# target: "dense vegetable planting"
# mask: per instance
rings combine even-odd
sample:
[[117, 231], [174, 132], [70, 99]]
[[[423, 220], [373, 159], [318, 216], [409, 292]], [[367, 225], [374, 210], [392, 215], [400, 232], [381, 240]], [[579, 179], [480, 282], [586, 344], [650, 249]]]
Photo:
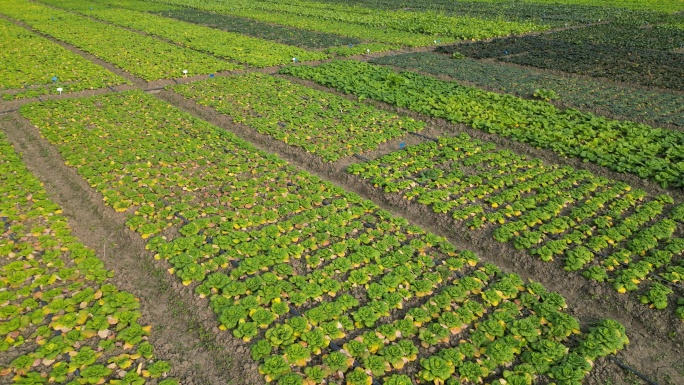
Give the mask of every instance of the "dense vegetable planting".
[[188, 22], [206, 25], [210, 27], [243, 34], [267, 40], [275, 41], [284, 44], [314, 49], [335, 46], [357, 45], [362, 42], [360, 39], [325, 33], [305, 30], [277, 25], [229, 15], [203, 11], [195, 9], [180, 9], [160, 12], [164, 16]]
[[444, 118], [450, 121], [468, 124], [475, 128], [509, 137], [515, 140], [550, 149], [562, 155], [578, 157], [621, 172], [630, 172], [654, 180], [664, 186], [684, 187], [684, 132], [661, 129], [625, 121], [616, 121], [571, 109], [561, 110], [547, 103], [493, 93], [409, 72], [397, 73], [390, 69], [354, 61], [337, 61], [317, 66], [293, 66], [282, 69], [281, 73], [308, 79], [344, 92], [375, 99], [429, 115]]
[[547, 38], [565, 41], [578, 44], [593, 44], [656, 50], [670, 50], [684, 48], [684, 30], [672, 25], [655, 25], [636, 26], [625, 24], [613, 23], [609, 23], [556, 32], [546, 35]]
[[437, 75], [447, 75], [458, 81], [466, 81], [480, 87], [493, 88], [527, 98], [534, 97], [538, 90], [550, 90], [555, 92], [562, 103], [568, 107], [598, 109], [616, 115], [632, 119], [643, 119], [662, 124], [684, 126], [684, 96], [678, 93], [660, 90], [651, 91], [638, 87], [621, 84], [610, 83], [596, 79], [554, 75], [546, 73], [540, 73], [532, 69], [464, 58], [456, 60], [453, 56], [429, 52], [421, 52], [381, 57], [370, 61], [375, 64], [389, 65], [409, 70], [426, 72]]
[[[550, 69], [642, 85], [684, 90], [684, 66], [678, 65], [684, 61], [684, 53], [662, 51], [586, 43], [581, 44], [537, 36], [498, 38], [488, 42], [477, 42], [464, 45], [441, 47], [437, 50], [451, 54], [458, 52], [474, 58], [494, 58], [506, 62], [541, 68]], [[635, 27], [625, 27], [632, 31]]]
[[[410, 9], [414, 11], [429, 10], [448, 14], [469, 15], [484, 18], [503, 18], [507, 20], [538, 20], [538, 23], [559, 27], [581, 24], [594, 23], [599, 21], [616, 20], [641, 24], [645, 22], [656, 23], [669, 21], [677, 17], [669, 14], [645, 9], [638, 10], [610, 7], [598, 7], [594, 5], [564, 4], [559, 2], [539, 3], [499, 0], [495, 2], [439, 0], [424, 1], [420, 0], [347, 0], [344, 4], [387, 10], [399, 10]], [[326, 3], [339, 3], [339, 0], [317, 0]]]
[[[463, 134], [458, 137], [440, 139], [438, 143], [428, 142], [389, 154], [374, 161], [350, 166], [349, 172], [370, 180], [385, 191], [401, 193], [405, 199], [428, 205], [437, 213], [445, 213], [473, 229], [494, 228], [493, 237], [500, 242], [512, 241], [517, 249], [526, 249], [546, 262], [561, 257], [567, 271], [580, 271], [588, 279], [610, 282], [618, 292], [637, 291], [643, 281], [648, 288], [641, 293], [658, 291], [657, 295], [646, 294], [641, 300], [660, 310], [678, 301], [671, 288], [676, 288], [679, 297], [684, 293], [677, 286], [684, 268], [684, 232], [684, 205], [673, 205], [672, 197], [665, 195], [650, 197], [642, 190], [632, 190], [630, 186], [567, 167], [558, 167], [520, 156], [506, 150], [497, 151], [493, 144], [479, 142]], [[684, 306], [676, 310], [684, 321]], [[669, 287], [658, 283], [664, 281]]]
[[249, 74], [240, 76], [228, 77], [172, 87], [175, 91], [194, 99], [200, 104], [210, 106], [221, 113], [229, 115], [237, 122], [246, 124], [285, 143], [303, 148], [308, 152], [319, 155], [326, 161], [335, 161], [342, 157], [377, 148], [377, 145], [410, 132], [420, 131], [424, 127], [424, 123], [385, 112], [357, 102], [353, 102], [335, 95], [294, 84], [286, 80], [259, 74]]
[[282, 2], [239, 0], [231, 2], [231, 7], [235, 9], [255, 10], [310, 17], [320, 20], [329, 20], [361, 25], [440, 37], [446, 37], [460, 40], [467, 39], [479, 39], [512, 34], [518, 34], [546, 28], [533, 22], [512, 22], [501, 19], [493, 20], [464, 16], [452, 16], [430, 11], [417, 12], [374, 9], [359, 7], [350, 7], [345, 4], [322, 3], [308, 0], [291, 0], [286, 3]]
[[440, 383], [456, 384], [462, 381], [530, 384], [539, 376], [574, 385], [590, 371], [592, 360], [621, 350], [628, 341], [622, 325], [606, 319], [582, 334], [578, 321], [565, 312], [565, 299], [533, 282], [525, 283], [517, 275], [504, 273], [491, 264], [481, 264], [472, 252], [457, 250], [448, 242], [380, 209], [372, 203], [292, 167], [221, 130], [196, 119], [148, 95], [134, 92], [25, 106], [22, 111], [60, 151], [67, 162], [103, 194], [108, 205], [129, 215], [128, 226], [149, 240], [148, 246], [173, 267], [168, 270], [202, 297], [208, 297], [222, 329], [231, 330], [234, 336], [252, 342], [251, 352], [266, 380], [286, 384], [320, 383], [369, 384], [376, 378], [387, 384]]
[[[377, 28], [370, 26], [355, 24], [334, 20], [326, 20], [300, 15], [262, 10], [254, 8], [236, 8], [234, 4], [209, 3], [197, 0], [164, 0], [163, 3], [176, 5], [187, 6], [203, 10], [216, 12], [282, 25], [293, 27], [300, 29], [327, 33], [356, 38], [366, 41], [389, 43], [395, 45], [416, 47], [434, 44], [435, 37], [421, 34], [389, 29]], [[441, 37], [440, 41], [445, 43], [454, 41], [456, 39]]]
[[[625, 8], [639, 10], [667, 12], [673, 12], [684, 11], [684, 4], [679, 0], [661, 0], [657, 1], [649, 0], [601, 0], [600, 5], [605, 7], [620, 8]], [[597, 0], [522, 0], [522, 2], [534, 4], [556, 3], [574, 5], [582, 5], [597, 6]], [[500, 0], [471, 0], [478, 2], [497, 2]]]
[[144, 384], [149, 380], [158, 385], [179, 384], [175, 379], [164, 379], [171, 368], [168, 363], [155, 357], [154, 348], [147, 340], [151, 327], [139, 324], [139, 302], [132, 294], [119, 290], [106, 280], [112, 273], [106, 270], [94, 251], [84, 246], [72, 235], [59, 206], [49, 200], [43, 186], [26, 168], [5, 138], [0, 132], [0, 188], [3, 198], [0, 204], [0, 350], [0, 379], [3, 383], [30, 384], [58, 383], [65, 384], [101, 384], [108, 380], [113, 384]]
[[77, 11], [112, 23], [141, 31], [170, 40], [180, 45], [206, 52], [219, 57], [258, 67], [264, 67], [291, 62], [293, 57], [301, 61], [316, 60], [327, 58], [327, 54], [320, 52], [310, 52], [297, 47], [284, 45], [235, 33], [228, 32], [151, 14], [137, 11], [85, 3], [79, 0], [41, 0], [48, 4]]
[[146, 36], [68, 12], [23, 0], [5, 0], [0, 12], [12, 18], [22, 21], [36, 30], [73, 45], [132, 74], [149, 81], [167, 78], [182, 77], [185, 69], [191, 74], [212, 73], [224, 70], [239, 69], [239, 65], [221, 60], [205, 54], [190, 50]]
[[3, 64], [4, 72], [0, 80], [0, 91], [4, 100], [42, 95], [49, 93], [58, 94], [57, 88], [62, 88], [64, 92], [72, 92], [106, 87], [126, 83], [124, 79], [43, 38], [5, 20], [0, 19], [0, 60]]

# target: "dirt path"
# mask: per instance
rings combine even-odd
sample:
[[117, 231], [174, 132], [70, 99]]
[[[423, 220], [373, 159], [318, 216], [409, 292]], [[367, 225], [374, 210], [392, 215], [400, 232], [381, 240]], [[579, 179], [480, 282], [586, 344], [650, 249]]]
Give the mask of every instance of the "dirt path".
[[101, 195], [94, 190], [71, 168], [64, 164], [58, 151], [41, 137], [37, 129], [16, 113], [0, 115], [0, 127], [6, 134], [29, 168], [44, 184], [50, 198], [61, 205], [75, 236], [86, 245], [96, 251], [98, 256], [115, 275], [111, 280], [118, 288], [132, 293], [140, 299], [143, 317], [140, 322], [153, 325], [150, 341], [156, 348], [157, 355], [170, 362], [173, 367], [171, 374], [184, 385], [231, 384], [243, 384], [247, 385], [263, 383], [262, 377], [257, 373], [255, 363], [251, 360], [246, 344], [217, 328], [216, 317], [208, 306], [208, 301], [199, 299], [167, 273], [165, 263], [154, 261], [153, 256], [144, 247], [146, 242], [137, 234], [125, 228], [123, 215], [104, 205]]

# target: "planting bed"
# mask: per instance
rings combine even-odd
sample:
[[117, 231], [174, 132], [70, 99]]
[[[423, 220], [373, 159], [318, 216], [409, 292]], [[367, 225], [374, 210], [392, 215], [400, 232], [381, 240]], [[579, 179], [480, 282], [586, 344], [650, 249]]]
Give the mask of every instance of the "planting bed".
[[89, 5], [77, 0], [67, 1], [57, 1], [43, 0], [44, 3], [79, 12], [116, 25], [134, 29], [167, 39], [177, 44], [211, 54], [218, 57], [232, 60], [257, 67], [266, 67], [291, 62], [293, 57], [301, 61], [316, 60], [327, 58], [326, 54], [319, 52], [309, 52], [297, 47], [284, 45], [235, 33], [223, 31], [137, 11], [91, 4]]
[[152, 327], [139, 324], [138, 320], [141, 316], [138, 299], [108, 282], [111, 272], [105, 269], [93, 250], [84, 246], [72, 234], [60, 207], [48, 199], [42, 184], [27, 169], [6, 139], [4, 134], [0, 133], [0, 180], [4, 197], [0, 209], [1, 232], [0, 237], [0, 314], [0, 381], [26, 384], [61, 383], [86, 384], [104, 383], [105, 379], [131, 384], [157, 379], [160, 385], [179, 384], [176, 380], [164, 377], [171, 368], [168, 363], [155, 357], [154, 347], [146, 341]]
[[539, 72], [531, 69], [466, 58], [459, 59], [452, 56], [429, 52], [420, 52], [371, 59], [371, 63], [392, 66], [407, 70], [418, 71], [429, 74], [449, 76], [452, 80], [469, 83], [476, 86], [515, 94], [525, 98], [544, 98], [543, 90], [552, 91], [558, 96], [550, 100], [557, 100], [564, 106], [597, 112], [632, 120], [641, 120], [658, 125], [671, 125], [684, 127], [684, 94], [662, 90], [650, 90], [625, 84], [612, 83], [596, 79], [566, 76]]
[[[43, 95], [49, 93], [59, 93], [56, 88], [62, 88], [64, 93], [92, 89], [127, 83], [125, 80], [55, 44], [5, 20], [0, 19], [0, 59], [6, 66], [6, 72], [1, 79], [0, 89], [3, 99], [8, 100]], [[31, 61], [34, 65], [26, 67], [26, 61]]]
[[9, 0], [4, 3], [1, 13], [26, 23], [37, 31], [69, 43], [130, 73], [148, 81], [181, 76], [184, 69], [192, 74], [208, 73], [241, 68], [239, 65], [220, 60], [211, 56], [183, 48], [126, 30], [99, 22], [68, 12], [21, 0]]
[[505, 62], [584, 75], [594, 77], [606, 78], [611, 80], [672, 89], [680, 91], [684, 90], [684, 70], [680, 64], [684, 59], [684, 54], [675, 52], [661, 51], [646, 49], [636, 49], [588, 43], [580, 44], [539, 36], [498, 38], [491, 41], [444, 47], [440, 47], [439, 51], [451, 54], [457, 52], [473, 58], [493, 58]]
[[303, 148], [308, 152], [317, 154], [327, 161], [334, 161], [361, 151], [373, 150], [381, 143], [420, 130], [424, 127], [424, 123], [381, 111], [357, 102], [351, 102], [341, 97], [294, 84], [286, 80], [258, 74], [252, 74], [212, 80], [173, 87], [177, 92], [194, 99], [201, 104], [210, 106], [222, 113], [233, 117], [236, 122], [244, 123], [289, 144]]

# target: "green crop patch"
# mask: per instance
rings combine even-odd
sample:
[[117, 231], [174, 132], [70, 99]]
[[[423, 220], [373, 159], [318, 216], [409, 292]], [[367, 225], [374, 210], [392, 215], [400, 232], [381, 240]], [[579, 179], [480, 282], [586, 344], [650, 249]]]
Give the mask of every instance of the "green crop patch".
[[152, 326], [143, 326], [138, 320], [142, 316], [138, 299], [128, 292], [121, 291], [107, 281], [112, 274], [97, 257], [93, 250], [86, 247], [73, 236], [60, 207], [49, 199], [41, 182], [30, 173], [4, 136], [0, 132], [0, 190], [4, 199], [0, 203], [0, 351], [3, 357], [0, 367], [0, 379], [3, 383], [32, 384], [58, 383], [79, 384], [116, 383], [141, 384], [152, 382], [161, 385], [178, 385], [177, 380], [165, 377], [172, 367], [154, 355], [154, 347], [147, 340]]
[[659, 50], [665, 51], [684, 48], [684, 29], [677, 28], [675, 25], [645, 25], [639, 26], [617, 23], [611, 23], [566, 30], [552, 33], [544, 36], [550, 39], [564, 41], [581, 45], [588, 44], [604, 45], [642, 49]]
[[[474, 229], [493, 228], [493, 238], [500, 242], [512, 242], [516, 249], [525, 249], [547, 262], [560, 257], [568, 271], [581, 271], [586, 278], [602, 282], [607, 281], [619, 292], [635, 291], [646, 286], [651, 294], [641, 295], [640, 300], [660, 310], [677, 303], [677, 296], [672, 294], [681, 277], [684, 248], [684, 205], [674, 205], [672, 197], [665, 195], [652, 197], [641, 190], [634, 190], [626, 184], [595, 176], [588, 172], [545, 164], [538, 160], [523, 157], [506, 150], [496, 150], [494, 144], [479, 142], [463, 134], [459, 137], [439, 139], [439, 143], [431, 142], [409, 147], [405, 150], [392, 153], [371, 162], [349, 166], [348, 172], [369, 180], [387, 192], [401, 193], [404, 199], [428, 205], [437, 213], [444, 213]], [[656, 280], [665, 281], [669, 287], [659, 284]], [[679, 307], [676, 311], [681, 315], [684, 308]]]
[[353, 45], [361, 43], [359, 39], [324, 33], [304, 30], [276, 25], [239, 17], [187, 8], [160, 12], [160, 15], [192, 23], [200, 24], [214, 28], [247, 35], [284, 44], [306, 48], [317, 49], [335, 46], [342, 46]]
[[124, 79], [86, 60], [62, 47], [5, 20], [0, 20], [0, 61], [4, 66], [4, 73], [0, 81], [0, 92], [5, 100], [43, 95], [49, 93], [58, 94], [57, 88], [62, 88], [63, 92], [74, 92], [89, 89], [97, 89], [127, 83]]
[[[457, 52], [473, 58], [492, 58], [505, 62], [590, 76], [640, 85], [661, 87], [684, 91], [684, 67], [679, 65], [684, 59], [684, 53], [643, 49], [633, 49], [629, 45], [650, 44], [639, 38], [638, 32], [633, 43], [623, 43], [623, 47], [591, 43], [589, 37], [584, 44], [553, 39], [554, 35], [542, 36], [508, 37], [485, 42], [476, 42], [465, 45], [438, 47], [438, 51], [450, 54]], [[667, 44], [661, 41], [659, 45], [671, 46], [676, 43]], [[637, 27], [626, 27], [632, 32]]]
[[148, 81], [181, 77], [185, 69], [191, 74], [205, 74], [241, 68], [239, 65], [227, 62], [205, 54], [190, 50], [146, 36], [71, 13], [22, 0], [7, 0], [0, 13], [23, 22], [40, 32], [73, 45], [132, 74]]
[[[236, 16], [311, 31], [321, 32], [359, 39], [364, 41], [414, 47], [434, 44], [436, 37], [416, 33], [352, 23], [330, 19], [324, 19], [273, 10], [254, 8], [244, 2], [227, 5], [219, 3], [208, 3], [200, 1], [176, 0], [164, 0], [165, 3]], [[438, 38], [445, 43], [452, 42], [456, 39], [445, 37]]]
[[210, 303], [221, 329], [251, 343], [250, 353], [266, 380], [284, 384], [324, 383], [369, 384], [375, 379], [389, 384], [477, 382], [486, 378], [501, 383], [564, 380], [581, 381], [591, 369], [594, 359], [620, 351], [628, 342], [623, 325], [607, 319], [587, 328], [569, 314], [564, 297], [480, 261], [474, 253], [460, 249], [359, 197], [258, 150], [229, 133], [199, 120], [141, 91], [81, 99], [28, 105], [21, 110], [61, 152], [67, 162], [105, 197], [107, 204], [128, 216], [127, 225], [148, 240], [147, 247], [172, 266], [168, 271]]
[[468, 124], [477, 129], [507, 137], [539, 147], [550, 149], [564, 156], [574, 156], [622, 172], [628, 172], [654, 180], [663, 186], [684, 187], [684, 134], [680, 131], [660, 129], [627, 121], [616, 121], [571, 109], [561, 110], [548, 103], [483, 91], [479, 89], [408, 72], [399, 73], [390, 69], [359, 62], [347, 61], [336, 61], [318, 66], [293, 66], [282, 69], [281, 73], [312, 80], [320, 84], [363, 97], [367, 97], [410, 109], [417, 112], [446, 119], [452, 122]]
[[325, 92], [294, 84], [286, 80], [259, 74], [239, 75], [172, 87], [176, 91], [187, 97], [194, 99], [200, 104], [215, 108], [218, 112], [231, 116], [235, 122], [246, 124], [269, 136], [322, 157], [326, 161], [336, 161], [342, 157], [375, 149], [379, 144], [406, 134], [423, 130], [424, 123], [390, 113]]
[[215, 29], [147, 13], [119, 8], [113, 8], [103, 5], [94, 5], [85, 10], [82, 2], [78, 0], [64, 1], [44, 0], [45, 3], [72, 10], [121, 26], [127, 27], [167, 39], [179, 45], [202, 51], [221, 58], [232, 60], [257, 67], [264, 67], [289, 63], [295, 58], [300, 61], [325, 59], [330, 56], [322, 52], [311, 52], [297, 47], [280, 44], [239, 34]]
[[[538, 2], [509, 0], [487, 1], [472, 0], [468, 1], [438, 0], [423, 1], [415, 0], [398, 1], [392, 0], [349, 0], [344, 2], [351, 7], [356, 6], [374, 9], [391, 10], [431, 11], [443, 13], [450, 15], [467, 15], [487, 19], [503, 18], [510, 21], [528, 21], [533, 20], [540, 24], [561, 27], [593, 23], [601, 21], [621, 21], [658, 23], [676, 19], [676, 15], [655, 11], [646, 7], [642, 9], [630, 9], [615, 7], [596, 6], [598, 4], [571, 4], [567, 2]], [[339, 4], [339, 0], [317, 0], [323, 3], [335, 3]], [[650, 2], [657, 5], [661, 3]]]
[[534, 97], [536, 90], [552, 90], [558, 94], [558, 98], [565, 106], [581, 109], [596, 109], [632, 120], [641, 119], [652, 121], [657, 124], [670, 124], [684, 127], [684, 96], [675, 92], [667, 92], [663, 90], [651, 91], [638, 87], [622, 84], [609, 83], [598, 79], [554, 75], [516, 66], [503, 65], [495, 62], [481, 61], [468, 58], [457, 59], [453, 55], [447, 55], [430, 52], [423, 53], [411, 53], [377, 58], [369, 61], [374, 64], [387, 65], [437, 75], [446, 75], [457, 81], [472, 83], [477, 86], [489, 89], [493, 88], [527, 98]]

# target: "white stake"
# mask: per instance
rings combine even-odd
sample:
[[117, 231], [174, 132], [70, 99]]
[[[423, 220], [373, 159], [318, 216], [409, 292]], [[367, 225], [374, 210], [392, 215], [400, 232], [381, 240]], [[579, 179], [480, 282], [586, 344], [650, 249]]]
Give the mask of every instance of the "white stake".
[[61, 96], [63, 89], [64, 88], [59, 87], [58, 89], [57, 87], [57, 90]]

